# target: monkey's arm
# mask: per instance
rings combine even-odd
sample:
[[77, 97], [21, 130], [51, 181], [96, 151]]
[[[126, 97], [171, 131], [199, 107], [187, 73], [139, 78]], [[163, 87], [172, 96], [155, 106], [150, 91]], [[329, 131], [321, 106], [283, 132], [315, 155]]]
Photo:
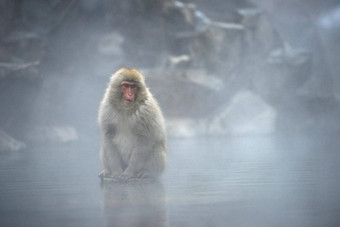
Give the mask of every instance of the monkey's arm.
[[114, 131], [114, 127], [111, 125], [110, 127], [103, 130], [103, 138], [100, 156], [104, 166], [104, 170], [98, 175], [102, 178], [107, 177], [116, 177], [120, 175], [123, 171], [122, 172], [121, 160], [121, 156], [120, 158], [118, 147], [114, 144], [113, 139], [115, 135]]

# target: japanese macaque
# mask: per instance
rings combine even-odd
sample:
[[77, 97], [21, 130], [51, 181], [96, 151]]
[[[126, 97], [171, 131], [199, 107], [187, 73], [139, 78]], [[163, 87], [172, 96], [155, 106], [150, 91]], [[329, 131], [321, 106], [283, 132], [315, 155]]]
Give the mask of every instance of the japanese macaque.
[[99, 108], [99, 122], [102, 133], [102, 143], [100, 155], [105, 169], [99, 175], [102, 180], [107, 178], [123, 180], [138, 179], [150, 179], [158, 177], [164, 170], [167, 156], [166, 147], [167, 139], [164, 119], [160, 107], [146, 86], [143, 75], [135, 69], [121, 68], [111, 78]]

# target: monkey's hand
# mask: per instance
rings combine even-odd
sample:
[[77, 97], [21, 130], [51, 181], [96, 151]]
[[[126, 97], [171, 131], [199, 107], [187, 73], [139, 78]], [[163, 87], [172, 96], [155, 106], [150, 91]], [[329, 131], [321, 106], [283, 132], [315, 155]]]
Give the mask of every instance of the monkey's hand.
[[101, 171], [98, 176], [102, 179], [108, 176], [110, 172], [104, 169], [104, 170]]

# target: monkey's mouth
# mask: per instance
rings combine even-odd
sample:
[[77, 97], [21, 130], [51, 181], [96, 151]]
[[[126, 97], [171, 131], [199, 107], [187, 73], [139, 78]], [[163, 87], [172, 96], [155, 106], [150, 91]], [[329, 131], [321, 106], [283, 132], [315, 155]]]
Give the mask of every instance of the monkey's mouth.
[[125, 98], [123, 99], [124, 101], [124, 103], [128, 104], [132, 104], [134, 100]]

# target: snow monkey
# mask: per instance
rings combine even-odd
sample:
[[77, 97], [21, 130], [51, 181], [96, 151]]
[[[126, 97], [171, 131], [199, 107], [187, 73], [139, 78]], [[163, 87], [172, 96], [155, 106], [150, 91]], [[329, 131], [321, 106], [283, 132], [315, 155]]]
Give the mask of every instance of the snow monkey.
[[102, 134], [102, 142], [100, 155], [103, 163], [104, 169], [99, 175], [102, 180], [105, 178], [112, 178], [121, 180], [140, 179], [150, 179], [158, 177], [164, 170], [166, 162], [167, 152], [167, 137], [164, 119], [160, 108], [157, 102], [146, 86], [143, 75], [135, 69], [122, 68], [113, 74], [100, 105], [98, 118]]

